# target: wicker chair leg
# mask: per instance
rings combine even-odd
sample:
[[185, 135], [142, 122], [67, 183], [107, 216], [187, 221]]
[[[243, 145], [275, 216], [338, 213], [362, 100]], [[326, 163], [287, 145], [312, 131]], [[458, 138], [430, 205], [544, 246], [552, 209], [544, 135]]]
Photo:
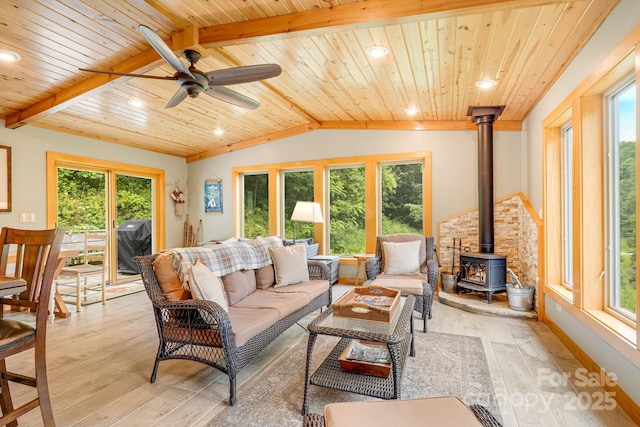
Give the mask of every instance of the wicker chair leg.
[[310, 413], [310, 414], [305, 415], [304, 419], [303, 420], [303, 427], [324, 427], [324, 419], [323, 415]]
[[150, 383], [154, 383], [156, 379], [157, 374], [160, 360], [159, 355], [160, 357], [160, 348], [156, 357], [154, 365], [150, 379]]
[[236, 380], [235, 375], [229, 377], [230, 383], [230, 389], [229, 406], [234, 406], [236, 402]]

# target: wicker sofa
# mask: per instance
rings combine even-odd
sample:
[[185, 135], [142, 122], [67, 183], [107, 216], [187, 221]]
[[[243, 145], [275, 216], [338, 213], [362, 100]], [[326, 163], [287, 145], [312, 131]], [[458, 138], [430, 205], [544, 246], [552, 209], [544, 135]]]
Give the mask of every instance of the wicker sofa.
[[[332, 304], [326, 264], [319, 262], [307, 261], [301, 245], [302, 261], [307, 267], [309, 280], [282, 286], [283, 268], [292, 266], [286, 263], [274, 264], [271, 254], [278, 260], [273, 251], [284, 249], [281, 239], [267, 237], [250, 242], [237, 242], [197, 248], [178, 248], [159, 254], [136, 257], [144, 285], [153, 306], [159, 338], [159, 345], [150, 381], [154, 383], [160, 360], [181, 359], [197, 361], [213, 367], [227, 374], [230, 381], [229, 405], [234, 405], [236, 400], [236, 377], [239, 371], [278, 336], [309, 313]], [[188, 290], [190, 278], [188, 272], [197, 261], [207, 265], [209, 269], [218, 273], [224, 286], [228, 308], [211, 300], [193, 299]]]

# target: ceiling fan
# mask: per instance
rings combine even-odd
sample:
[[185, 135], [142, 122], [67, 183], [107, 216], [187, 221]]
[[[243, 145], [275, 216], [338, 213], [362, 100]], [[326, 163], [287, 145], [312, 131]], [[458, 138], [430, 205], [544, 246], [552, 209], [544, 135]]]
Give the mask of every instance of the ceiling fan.
[[164, 108], [174, 107], [188, 97], [197, 98], [202, 93], [234, 105], [250, 109], [256, 109], [261, 105], [257, 101], [223, 86], [252, 82], [275, 77], [281, 74], [282, 70], [278, 64], [267, 64], [243, 66], [211, 71], [205, 73], [195, 68], [195, 65], [201, 57], [200, 53], [194, 50], [185, 50], [183, 55], [190, 64], [189, 68], [185, 66], [158, 34], [148, 27], [140, 24], [139, 29], [148, 42], [158, 53], [164, 59], [177, 71], [173, 76], [157, 76], [87, 69], [79, 68], [83, 71], [106, 74], [124, 76], [166, 80], [175, 80], [180, 87]]

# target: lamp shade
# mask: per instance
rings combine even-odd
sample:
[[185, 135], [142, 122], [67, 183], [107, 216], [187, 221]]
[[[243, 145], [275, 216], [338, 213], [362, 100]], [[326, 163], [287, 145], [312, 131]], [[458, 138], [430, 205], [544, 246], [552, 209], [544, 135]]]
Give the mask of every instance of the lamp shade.
[[291, 217], [292, 221], [304, 222], [319, 223], [323, 223], [323, 218], [320, 206], [320, 204], [316, 202], [311, 202], [297, 201]]

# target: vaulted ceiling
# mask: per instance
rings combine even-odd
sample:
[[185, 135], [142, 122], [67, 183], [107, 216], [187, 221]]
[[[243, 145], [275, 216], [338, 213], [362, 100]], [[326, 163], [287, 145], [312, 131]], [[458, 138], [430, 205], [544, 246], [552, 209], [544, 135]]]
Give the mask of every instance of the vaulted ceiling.
[[[520, 130], [522, 121], [619, 1], [615, 0], [453, 0], [443, 1], [389, 0], [58, 0], [0, 1], [0, 48], [20, 53], [22, 61], [0, 64], [0, 115], [9, 129], [32, 125], [187, 158], [187, 162], [318, 129], [474, 129], [466, 112], [469, 105], [506, 105], [495, 128]], [[178, 88], [175, 82], [89, 73], [78, 69], [84, 68], [167, 76], [175, 72], [149, 45], [138, 29], [140, 23], [152, 28], [178, 55], [187, 47], [205, 54], [196, 67], [203, 71], [266, 63], [277, 63], [284, 69], [280, 77], [231, 87], [262, 104], [257, 110], [242, 109], [205, 95], [186, 100], [174, 108], [163, 108]], [[364, 50], [371, 45], [383, 45], [391, 51], [383, 58], [370, 58]], [[495, 79], [498, 85], [485, 91], [474, 85], [480, 79]], [[144, 102], [142, 108], [129, 105], [132, 98]], [[212, 133], [215, 127], [226, 131], [221, 137]], [[405, 111], [410, 105], [418, 109], [414, 116]]]

